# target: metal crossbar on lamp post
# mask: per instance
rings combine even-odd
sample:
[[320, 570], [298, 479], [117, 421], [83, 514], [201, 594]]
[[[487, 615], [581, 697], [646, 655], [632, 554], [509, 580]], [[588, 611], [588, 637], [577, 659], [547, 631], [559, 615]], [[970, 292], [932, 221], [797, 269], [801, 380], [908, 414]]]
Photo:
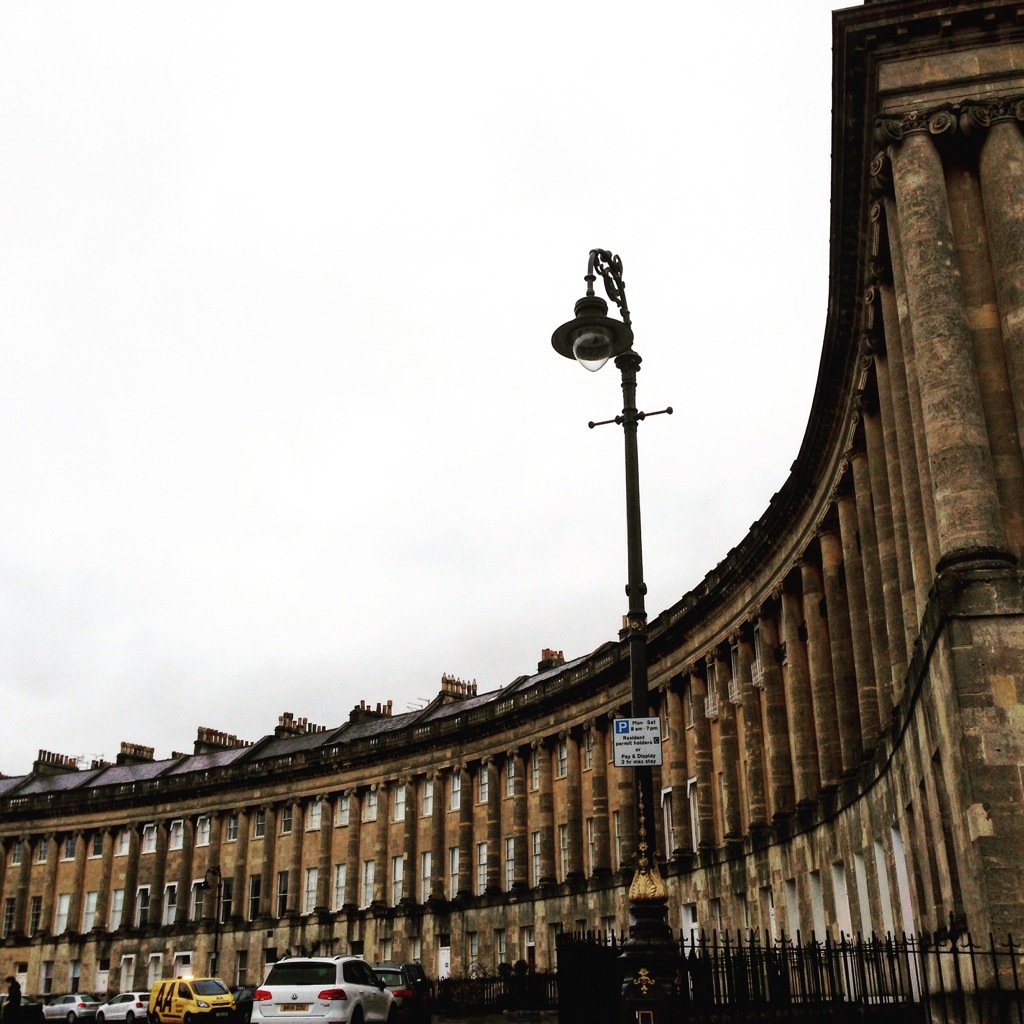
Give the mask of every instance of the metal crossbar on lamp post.
[[[628, 579], [628, 611], [623, 629], [628, 643], [630, 671], [630, 714], [634, 719], [649, 717], [646, 614], [643, 569], [637, 433], [637, 424], [649, 416], [672, 413], [672, 407], [651, 414], [636, 410], [636, 377], [642, 359], [633, 348], [633, 331], [626, 299], [620, 258], [607, 250], [595, 249], [589, 253], [586, 295], [575, 304], [574, 319], [560, 326], [552, 336], [552, 345], [562, 356], [578, 361], [586, 370], [597, 371], [612, 357], [621, 374], [623, 409], [614, 419], [588, 423], [591, 428], [608, 423], [621, 424], [624, 433]], [[636, 867], [629, 891], [630, 935], [624, 946], [623, 1020], [633, 1021], [643, 1019], [655, 1024], [663, 1017], [665, 999], [671, 994], [674, 972], [669, 964], [675, 949], [667, 919], [667, 893], [657, 865], [655, 845], [653, 777], [651, 767], [634, 767]], [[622, 320], [607, 317], [608, 303], [594, 293], [594, 283], [600, 274], [608, 297], [618, 306]]]

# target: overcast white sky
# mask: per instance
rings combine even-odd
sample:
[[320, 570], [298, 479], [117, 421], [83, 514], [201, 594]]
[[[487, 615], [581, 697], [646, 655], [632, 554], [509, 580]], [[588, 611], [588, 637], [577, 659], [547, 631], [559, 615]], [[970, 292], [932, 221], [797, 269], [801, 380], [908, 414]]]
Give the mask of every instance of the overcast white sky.
[[588, 249], [604, 247], [621, 254], [640, 355], [639, 407], [677, 409], [639, 427], [649, 614], [676, 602], [739, 541], [786, 478], [806, 425], [824, 330], [827, 297], [832, 10], [832, 0], [718, 3], [419, 3], [20, 2], [0, 6], [0, 480], [0, 772], [25, 774], [40, 748], [72, 756], [114, 758], [123, 740], [155, 747], [157, 758], [191, 748], [199, 725], [257, 740], [287, 711], [333, 727], [360, 701], [393, 701], [396, 713], [436, 695], [443, 672], [495, 689], [534, 669], [544, 646], [580, 656], [615, 636], [626, 607], [622, 436], [618, 427], [586, 428], [622, 407], [616, 368], [589, 375], [552, 351], [549, 338], [583, 292]]

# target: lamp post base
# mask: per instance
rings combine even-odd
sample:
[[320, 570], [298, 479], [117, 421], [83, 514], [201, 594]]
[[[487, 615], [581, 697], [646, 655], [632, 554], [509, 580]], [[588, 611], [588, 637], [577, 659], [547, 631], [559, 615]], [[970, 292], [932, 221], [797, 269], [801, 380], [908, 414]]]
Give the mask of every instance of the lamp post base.
[[621, 996], [621, 1024], [664, 1024], [673, 1019], [669, 1010], [678, 1002], [683, 973], [681, 954], [668, 923], [666, 903], [659, 901], [630, 903], [630, 935], [624, 943], [620, 961], [623, 977]]

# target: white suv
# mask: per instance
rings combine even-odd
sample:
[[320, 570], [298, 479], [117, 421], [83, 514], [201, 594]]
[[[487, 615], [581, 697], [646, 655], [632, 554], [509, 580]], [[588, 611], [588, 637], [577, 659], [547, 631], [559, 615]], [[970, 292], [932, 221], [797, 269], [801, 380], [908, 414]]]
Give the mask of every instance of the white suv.
[[395, 1022], [397, 1015], [391, 993], [362, 958], [351, 956], [331, 957], [291, 957], [280, 960], [271, 967], [264, 982], [253, 995], [251, 1024], [286, 1024], [293, 1021], [311, 1024], [367, 1024], [371, 1022]]

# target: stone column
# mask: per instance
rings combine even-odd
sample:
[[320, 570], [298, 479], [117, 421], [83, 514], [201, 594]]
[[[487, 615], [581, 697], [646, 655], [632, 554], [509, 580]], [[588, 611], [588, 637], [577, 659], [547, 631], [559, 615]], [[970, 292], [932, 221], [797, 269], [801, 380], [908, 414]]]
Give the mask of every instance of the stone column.
[[82, 917], [82, 904], [85, 882], [85, 873], [87, 854], [87, 844], [86, 835], [81, 831], [77, 831], [75, 836], [74, 881], [69, 905], [68, 926], [70, 930], [75, 931], [79, 930]]
[[[248, 915], [248, 898], [247, 875], [248, 853], [252, 825], [249, 808], [239, 808], [238, 813], [238, 835], [236, 840], [232, 878], [233, 899], [232, 910], [232, 918], [242, 922]], [[186, 843], [190, 842], [188, 835], [189, 826], [186, 824]]]
[[459, 882], [458, 895], [464, 898], [473, 895], [473, 801], [474, 797], [473, 786], [473, 777], [468, 764], [452, 768], [461, 772], [461, 783], [458, 832], [459, 840]]
[[[746, 764], [747, 815], [750, 830], [767, 827], [768, 819], [764, 769], [764, 744], [759, 691], [752, 686], [751, 669], [754, 653], [749, 625], [745, 625], [736, 638], [743, 730], [743, 759]], [[685, 744], [685, 735], [681, 738]]]
[[179, 868], [177, 876], [177, 901], [174, 924], [179, 927], [188, 923], [190, 911], [192, 870], [194, 851], [194, 826], [191, 816], [187, 816], [183, 819], [182, 832], [182, 845], [179, 861]]
[[344, 901], [344, 910], [355, 910], [359, 904], [359, 894], [361, 863], [360, 855], [361, 843], [361, 798], [358, 790], [353, 789], [344, 791], [349, 800], [349, 813], [347, 829], [346, 856], [346, 879]]
[[795, 794], [798, 808], [813, 805], [819, 796], [820, 784], [817, 744], [806, 651], [804, 641], [806, 626], [802, 619], [803, 612], [801, 595], [796, 591], [797, 580], [793, 579], [783, 589], [781, 596], [782, 620], [782, 640], [785, 650], [785, 659], [783, 665], [791, 745], [793, 753]]
[[518, 890], [526, 890], [529, 886], [529, 866], [528, 803], [526, 785], [527, 773], [529, 769], [529, 748], [518, 750], [509, 750], [505, 756], [515, 764], [512, 822], [512, 833], [515, 843], [514, 888]]
[[390, 791], [388, 783], [381, 783], [378, 788], [378, 800], [374, 858], [376, 862], [373, 891], [373, 902], [387, 905], [388, 901], [387, 889], [391, 866], [389, 845], [390, 803], [389, 795]]
[[304, 909], [304, 890], [302, 872], [302, 852], [304, 828], [304, 802], [297, 799], [292, 804], [292, 830], [290, 838], [288, 873], [288, 890], [286, 902], [286, 914], [291, 916], [301, 914]]
[[889, 148], [909, 306], [915, 333], [916, 373], [920, 381], [922, 419], [932, 478], [939, 549], [938, 570], [954, 564], [980, 560], [1012, 562], [1000, 516], [995, 479], [970, 333], [966, 319], [942, 163], [931, 136], [956, 123], [949, 113], [934, 116], [924, 130], [904, 130], [903, 139]]
[[689, 683], [694, 702], [694, 770], [697, 781], [696, 787], [698, 814], [698, 845], [700, 849], [711, 849], [717, 845], [712, 795], [714, 770], [710, 730], [710, 724], [705, 713], [705, 700], [707, 696], [707, 682], [704, 676], [698, 673], [696, 666], [691, 666]]
[[539, 760], [539, 826], [541, 845], [540, 872], [539, 885], [554, 885], [556, 881], [555, 864], [553, 788], [550, 749], [542, 742], [534, 744]]
[[54, 900], [56, 893], [56, 877], [59, 853], [58, 849], [59, 843], [56, 834], [48, 834], [39, 841], [46, 842], [46, 854], [42, 895], [40, 927], [40, 931], [49, 934], [53, 934], [53, 926]]
[[608, 777], [608, 757], [606, 747], [606, 725], [594, 720], [586, 725], [592, 737], [592, 806], [594, 821], [594, 858], [593, 873], [594, 877], [608, 877], [612, 870], [609, 820]]
[[99, 830], [102, 834], [101, 870], [97, 898], [97, 905], [95, 921], [95, 929], [107, 930], [109, 916], [109, 905], [113, 863], [113, 830], [109, 827], [104, 827]]
[[152, 865], [149, 915], [148, 919], [150, 924], [160, 926], [163, 922], [164, 896], [164, 888], [166, 877], [167, 854], [169, 841], [169, 820], [161, 819], [156, 822], [156, 845]]
[[842, 547], [837, 530], [830, 519], [818, 535], [822, 560], [823, 582], [828, 619], [835, 707], [841, 758], [841, 771], [845, 776], [855, 772], [861, 760], [863, 751], [857, 702], [857, 683], [847, 594], [842, 581], [843, 559]]
[[402, 847], [405, 864], [403, 903], [419, 903], [420, 885], [419, 879], [420, 871], [418, 841], [418, 790], [415, 777], [407, 777], [404, 781], [406, 793], [402, 838]]
[[709, 658], [714, 663], [715, 669], [714, 673], [718, 692], [719, 722], [719, 736], [724, 802], [722, 810], [723, 837], [727, 841], [740, 839], [742, 828], [740, 811], [741, 799], [738, 768], [740, 760], [735, 706], [729, 701], [729, 682], [731, 678], [731, 661], [722, 655], [722, 647], [717, 647]]
[[687, 785], [689, 776], [686, 745], [686, 726], [681, 689], [685, 684], [679, 676], [666, 688], [665, 699], [668, 703], [669, 741], [668, 784], [671, 789], [671, 808], [674, 833], [674, 847], [670, 850], [666, 849], [666, 858], [677, 859], [693, 854]]
[[124, 888], [124, 896], [122, 916], [122, 927], [133, 927], [136, 901], [136, 892], [138, 881], [140, 850], [140, 826], [136, 823], [125, 826], [129, 837], [129, 847], [125, 869]]
[[821, 784], [823, 788], [831, 789], [838, 785], [841, 768], [841, 755], [829, 628], [830, 622], [825, 604], [821, 573], [811, 558], [810, 552], [806, 552], [800, 566], [809, 678]]
[[876, 693], [880, 723], [883, 728], [887, 727], [892, 711], [892, 675], [881, 571], [877, 547], [869, 470], [866, 453], [862, 448], [852, 453], [850, 460], [854, 482], [861, 559], [864, 575], [866, 605], [875, 671]]
[[844, 492], [837, 499], [848, 602], [862, 751], [868, 752], [874, 749], [880, 733], [876, 685], [876, 674], [868, 620], [865, 581], [857, 525], [857, 511], [853, 496]]
[[445, 776], [443, 770], [436, 770], [433, 776], [432, 821], [431, 828], [432, 844], [430, 900], [436, 902], [443, 902], [445, 898], [445, 881], [447, 870], [447, 850], [445, 821], [446, 817], [445, 796]]
[[998, 305], [999, 318], [1017, 427], [1019, 448], [1024, 449], [1024, 141], [1017, 120], [1022, 112], [1018, 104], [1009, 109], [989, 108], [981, 121], [989, 126], [980, 151], [979, 170], [982, 196]]
[[492, 758], [487, 758], [481, 766], [480, 771], [487, 771], [488, 787], [486, 830], [487, 840], [487, 855], [486, 890], [492, 894], [503, 890], [501, 871], [502, 856], [501, 841], [501, 782], [497, 762]]
[[761, 643], [763, 691], [764, 733], [767, 740], [767, 756], [771, 798], [772, 819], [781, 820], [792, 814], [795, 808], [795, 791], [790, 733], [782, 675], [778, 653], [780, 644], [777, 620], [778, 599], [773, 599], [760, 607], [758, 625]]
[[583, 821], [582, 804], [582, 782], [578, 734], [576, 729], [559, 734], [566, 744], [567, 755], [566, 794], [566, 817], [568, 836], [568, 859], [566, 880], [581, 880], [584, 876], [582, 836]]
[[27, 835], [18, 836], [21, 842], [22, 858], [19, 867], [16, 888], [15, 919], [13, 931], [20, 935], [26, 935], [28, 926], [29, 897], [31, 868], [34, 852], [35, 842], [41, 841], [44, 837], [37, 837], [35, 841]]
[[265, 817], [265, 827], [261, 860], [261, 881], [260, 912], [261, 916], [268, 917], [275, 915], [277, 882], [275, 871], [275, 853], [277, 829], [277, 815], [275, 805], [269, 804], [262, 807]]

